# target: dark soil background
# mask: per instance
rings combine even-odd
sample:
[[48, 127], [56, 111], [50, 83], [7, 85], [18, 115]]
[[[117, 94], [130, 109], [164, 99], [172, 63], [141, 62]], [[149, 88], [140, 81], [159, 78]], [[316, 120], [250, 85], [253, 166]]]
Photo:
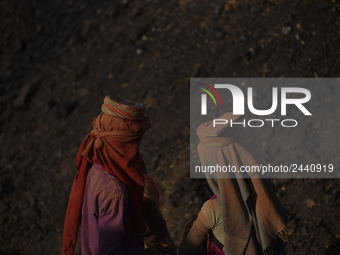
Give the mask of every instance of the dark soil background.
[[[195, 1], [191, 0], [170, 1], [152, 0], [145, 1], [33, 0], [1, 0], [0, 7], [0, 165], [0, 254], [60, 254], [64, 217], [75, 170], [75, 158], [79, 145], [90, 130], [91, 119], [99, 113], [104, 95], [120, 96], [143, 102], [147, 107], [147, 114], [151, 120], [152, 127], [146, 134], [140, 149], [149, 171], [160, 188], [162, 209], [175, 244], [179, 246], [184, 227], [198, 211], [193, 189], [196, 181], [189, 179], [189, 77], [340, 77], [340, 3], [336, 0], [266, 0]], [[339, 181], [334, 179], [303, 179], [281, 180], [275, 180], [277, 193], [290, 215], [288, 254], [340, 254], [339, 209]], [[339, 94], [320, 89], [317, 97], [329, 96], [331, 100], [339, 100]], [[338, 130], [331, 134], [322, 134], [339, 142]], [[282, 149], [279, 157], [284, 158], [287, 152]], [[339, 119], [338, 108], [333, 117]], [[317, 131], [310, 130], [311, 137]]]

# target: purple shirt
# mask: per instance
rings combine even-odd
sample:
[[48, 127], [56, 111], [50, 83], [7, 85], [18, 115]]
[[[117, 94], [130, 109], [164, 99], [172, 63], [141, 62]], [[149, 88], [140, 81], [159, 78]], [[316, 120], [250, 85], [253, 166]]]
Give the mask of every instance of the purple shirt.
[[133, 255], [144, 254], [144, 246], [142, 234], [134, 232], [131, 216], [131, 208], [129, 196], [129, 190], [125, 184], [111, 174], [107, 172], [99, 165], [95, 163], [89, 171], [87, 178], [82, 210], [81, 231], [81, 255], [117, 255], [115, 254]]

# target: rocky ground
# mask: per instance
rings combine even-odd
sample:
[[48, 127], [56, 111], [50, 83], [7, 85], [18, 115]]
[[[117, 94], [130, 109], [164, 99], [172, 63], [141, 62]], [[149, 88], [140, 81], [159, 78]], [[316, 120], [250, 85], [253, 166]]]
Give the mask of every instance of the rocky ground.
[[[60, 254], [65, 211], [75, 170], [75, 155], [82, 140], [91, 129], [90, 122], [99, 112], [104, 96], [109, 94], [134, 99], [145, 104], [153, 127], [146, 134], [140, 149], [148, 168], [160, 188], [162, 209], [175, 244], [179, 245], [185, 225], [198, 211], [193, 189], [196, 181], [189, 179], [189, 77], [340, 77], [340, 4], [334, 0], [286, 0], [262, 0], [194, 1], [190, 0], [170, 1], [152, 0], [144, 1], [70, 0], [64, 1], [24, 0], [3, 0], [0, 4], [0, 160], [0, 254]], [[275, 179], [277, 193], [290, 215], [288, 254], [340, 254], [339, 183], [338, 179]], [[320, 137], [339, 139], [337, 122], [329, 132], [325, 131]], [[328, 96], [330, 100], [338, 100], [339, 94], [319, 88], [318, 97]], [[329, 158], [339, 163], [338, 147], [331, 147]], [[272, 135], [274, 149], [280, 149], [275, 141], [279, 135]], [[319, 134], [319, 130], [308, 129], [307, 135]], [[279, 157], [283, 158], [290, 153], [282, 149]], [[335, 109], [333, 118], [338, 119], [339, 111]]]

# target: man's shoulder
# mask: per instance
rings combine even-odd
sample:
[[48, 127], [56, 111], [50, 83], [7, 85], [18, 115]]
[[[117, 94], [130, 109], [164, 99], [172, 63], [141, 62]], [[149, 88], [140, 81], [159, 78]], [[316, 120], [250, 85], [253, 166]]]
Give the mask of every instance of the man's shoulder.
[[129, 195], [129, 192], [127, 186], [115, 176], [112, 174], [106, 171], [103, 167], [98, 164], [94, 164], [89, 171], [87, 179], [87, 181], [96, 191], [96, 193], [111, 193], [112, 195], [119, 196], [123, 196], [125, 197]]

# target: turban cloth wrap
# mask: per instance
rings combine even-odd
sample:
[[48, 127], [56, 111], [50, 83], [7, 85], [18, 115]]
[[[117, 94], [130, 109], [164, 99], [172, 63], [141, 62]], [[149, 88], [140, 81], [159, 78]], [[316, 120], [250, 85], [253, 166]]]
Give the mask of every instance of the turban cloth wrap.
[[202, 166], [229, 166], [236, 167], [236, 173], [218, 173], [214, 176], [209, 176], [206, 173], [207, 180], [213, 191], [221, 203], [222, 209], [224, 229], [224, 253], [230, 255], [245, 255], [266, 254], [264, 255], [278, 254], [277, 251], [284, 248], [284, 244], [287, 240], [287, 229], [286, 225], [287, 219], [284, 209], [280, 202], [266, 180], [255, 174], [245, 176], [238, 172], [241, 166], [260, 166], [241, 137], [237, 129], [229, 127], [218, 137], [205, 136], [202, 131], [211, 121], [200, 125], [197, 129], [197, 134], [200, 140], [198, 147], [198, 153]]
[[97, 118], [92, 120], [93, 129], [87, 136], [82, 143], [76, 156], [77, 172], [74, 179], [65, 218], [63, 241], [63, 254], [73, 254], [77, 239], [78, 230], [81, 219], [81, 209], [85, 188], [87, 175], [89, 170], [93, 164], [100, 164], [105, 170], [113, 175], [126, 184], [129, 190], [134, 226], [137, 232], [143, 233], [146, 229], [141, 209], [143, 199], [144, 181], [144, 175], [146, 171], [145, 165], [139, 153], [139, 147], [144, 133], [150, 126], [149, 119], [144, 116], [145, 110], [144, 106], [132, 101], [120, 98], [115, 98], [105, 97], [101, 112]]

